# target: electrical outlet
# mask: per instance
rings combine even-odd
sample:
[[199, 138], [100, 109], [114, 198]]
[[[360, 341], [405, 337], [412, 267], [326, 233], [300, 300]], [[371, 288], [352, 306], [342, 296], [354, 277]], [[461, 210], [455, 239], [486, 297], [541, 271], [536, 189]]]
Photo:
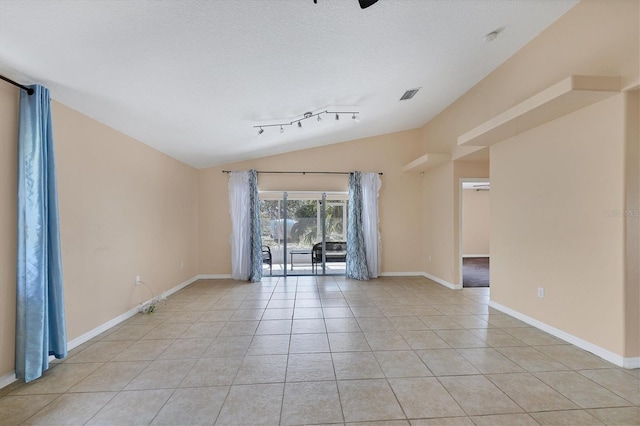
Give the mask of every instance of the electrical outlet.
[[539, 298], [544, 298], [544, 288], [540, 287], [539, 286], [537, 293]]
[[141, 281], [140, 276], [136, 276], [135, 282], [137, 286], [139, 283], [140, 285]]

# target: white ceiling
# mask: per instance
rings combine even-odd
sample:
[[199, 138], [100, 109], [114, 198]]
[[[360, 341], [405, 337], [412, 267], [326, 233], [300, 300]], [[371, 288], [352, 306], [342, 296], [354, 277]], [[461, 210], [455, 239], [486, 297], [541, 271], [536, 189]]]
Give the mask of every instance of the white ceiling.
[[[383, 0], [364, 10], [353, 0], [261, 0], [131, 0], [0, 0], [0, 73], [23, 83], [38, 83], [49, 87], [53, 98], [194, 167], [203, 167], [420, 127], [449, 105], [573, 6], [578, 0]], [[253, 125], [299, 118], [305, 112], [336, 106], [356, 106], [361, 115], [359, 124], [344, 115], [341, 120], [306, 120], [302, 129], [288, 127], [284, 133], [268, 128], [259, 139]], [[405, 89], [422, 87], [413, 100], [398, 102]], [[484, 35], [498, 28], [505, 28], [494, 42], [483, 43]]]

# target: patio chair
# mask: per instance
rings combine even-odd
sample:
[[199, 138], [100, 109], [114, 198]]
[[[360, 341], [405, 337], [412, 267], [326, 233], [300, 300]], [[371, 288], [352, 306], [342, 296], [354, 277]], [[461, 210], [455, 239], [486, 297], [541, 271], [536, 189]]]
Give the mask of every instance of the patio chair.
[[270, 275], [272, 275], [272, 256], [271, 251], [269, 246], [263, 245], [262, 246], [262, 263], [264, 264], [268, 264], [269, 266], [270, 271]]

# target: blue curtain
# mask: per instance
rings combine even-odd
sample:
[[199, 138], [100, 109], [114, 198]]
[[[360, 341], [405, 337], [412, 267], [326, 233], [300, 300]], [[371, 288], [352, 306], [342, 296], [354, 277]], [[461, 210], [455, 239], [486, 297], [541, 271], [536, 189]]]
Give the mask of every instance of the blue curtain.
[[353, 172], [349, 174], [349, 204], [348, 208], [347, 241], [346, 277], [361, 280], [369, 280], [369, 275], [365, 250], [364, 241], [362, 211], [363, 203], [361, 179], [361, 172]]
[[261, 230], [260, 209], [257, 178], [257, 170], [249, 170], [249, 189], [250, 219], [249, 223], [250, 231], [250, 251], [249, 280], [252, 282], [257, 282], [261, 280], [262, 276], [262, 247]]
[[18, 217], [17, 272], [16, 341], [15, 371], [17, 378], [28, 382], [38, 378], [48, 368], [50, 354], [60, 359], [67, 355], [61, 256], [60, 248], [58, 212], [49, 90], [35, 84], [33, 95], [28, 95], [26, 91], [21, 90], [18, 153]]

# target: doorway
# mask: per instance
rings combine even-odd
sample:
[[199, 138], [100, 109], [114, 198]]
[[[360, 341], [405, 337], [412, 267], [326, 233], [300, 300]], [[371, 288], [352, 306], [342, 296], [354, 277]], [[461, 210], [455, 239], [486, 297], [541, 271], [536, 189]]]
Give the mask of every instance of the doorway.
[[264, 191], [259, 193], [261, 224], [263, 246], [267, 246], [271, 256], [271, 263], [266, 273], [277, 276], [334, 275], [344, 275], [347, 266], [343, 259], [330, 256], [327, 243], [343, 243], [346, 248], [347, 215], [348, 193], [344, 192]]
[[460, 263], [460, 275], [463, 288], [480, 287], [490, 287], [490, 251], [489, 247], [490, 235], [490, 183], [488, 179], [462, 178], [460, 184], [460, 239], [459, 243]]

